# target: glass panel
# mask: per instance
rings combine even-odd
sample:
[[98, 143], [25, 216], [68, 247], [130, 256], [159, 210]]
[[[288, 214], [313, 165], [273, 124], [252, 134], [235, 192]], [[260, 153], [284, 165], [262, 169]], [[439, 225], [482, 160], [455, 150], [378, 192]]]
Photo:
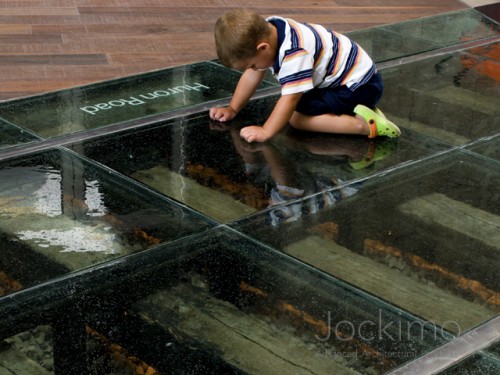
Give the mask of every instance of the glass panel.
[[101, 169], [70, 154], [58, 151], [51, 151], [1, 163], [0, 171], [0, 277], [7, 287], [0, 287], [0, 297], [74, 271], [132, 253], [206, 229], [211, 225], [207, 220], [173, 202], [159, 197], [119, 179], [106, 170]]
[[384, 28], [395, 32], [404, 38], [409, 35], [415, 37], [431, 42], [436, 43], [443, 47], [455, 45], [470, 41], [482, 39], [491, 36], [497, 36], [500, 32], [499, 25], [492, 21], [473, 9], [469, 10], [445, 13], [431, 17], [427, 17], [389, 25]]
[[[21, 374], [72, 373], [99, 374], [242, 373], [311, 372], [321, 374], [385, 373], [428, 352], [450, 339], [498, 314], [500, 221], [498, 136], [499, 114], [499, 42], [481, 47], [382, 70], [386, 88], [381, 109], [404, 130], [397, 140], [305, 133], [288, 128], [265, 144], [247, 144], [238, 136], [241, 126], [265, 122], [278, 96], [253, 101], [231, 124], [212, 123], [204, 112], [73, 144], [71, 149], [103, 164], [57, 149], [0, 162], [0, 369]], [[51, 138], [138, 119], [229, 98], [240, 74], [210, 61], [0, 104], [1, 149], [37, 139], [32, 132]], [[498, 34], [498, 26], [469, 10], [354, 33], [378, 61]], [[452, 368], [447, 373], [498, 372], [498, 343]], [[277, 83], [270, 79], [260, 88], [275, 88]], [[450, 150], [453, 145], [467, 145], [466, 151]], [[214, 220], [232, 225], [218, 227]]]
[[430, 58], [425, 60], [393, 67], [382, 71], [385, 87], [385, 91], [380, 105], [389, 118], [402, 127], [407, 128], [454, 145], [463, 145], [483, 137], [496, 134], [500, 126], [500, 85], [498, 85], [500, 68], [498, 54], [500, 43], [495, 43], [469, 50], [465, 53], [457, 53]]
[[[151, 366], [134, 355], [102, 333], [88, 326], [82, 325], [80, 335], [75, 331], [64, 331], [56, 326], [56, 330], [47, 324], [17, 334], [0, 341], [0, 375], [38, 375], [63, 374], [110, 375], [139, 374], [162, 375]], [[58, 336], [67, 335], [58, 339]]]
[[[0, 115], [11, 122], [31, 130], [44, 137], [53, 137], [146, 117], [231, 96], [240, 74], [210, 62], [203, 62], [112, 81], [56, 92], [40, 96], [0, 104]], [[270, 83], [264, 82], [261, 87], [272, 87]]]
[[361, 46], [370, 56], [376, 63], [379, 63], [411, 55], [417, 53], [421, 53], [440, 48], [440, 44], [420, 39], [417, 36], [409, 35], [402, 36], [389, 29], [382, 27], [375, 27], [346, 33], [349, 37]]
[[497, 360], [500, 361], [500, 339], [498, 340], [487, 348], [488, 349], [485, 349], [486, 352], [496, 357]]
[[53, 332], [51, 326], [47, 325], [42, 325], [33, 329], [15, 335], [0, 342], [0, 374], [43, 375], [54, 374]]
[[465, 42], [482, 39], [491, 36], [499, 35], [500, 30], [499, 25], [490, 20], [471, 8], [465, 11], [451, 12], [431, 17], [427, 17], [389, 25], [351, 32], [347, 34], [365, 49], [376, 62], [380, 62], [425, 52], [440, 48], [459, 44]]
[[305, 373], [332, 374], [382, 373], [429, 351], [447, 340], [447, 335], [443, 331], [342, 284], [280, 254], [222, 229], [218, 229], [190, 241], [182, 240], [174, 244], [178, 252], [187, 256], [167, 259], [152, 266], [140, 268], [118, 281], [112, 290], [106, 290], [101, 299], [112, 304], [116, 302], [115, 316], [93, 309], [88, 325], [99, 332], [112, 332], [113, 340], [161, 373], [229, 373], [274, 374], [277, 368], [288, 374], [297, 373], [297, 368]]
[[6, 148], [17, 145], [37, 140], [38, 138], [28, 132], [10, 124], [0, 119], [0, 134], [2, 135], [0, 138], [0, 150]]
[[438, 373], [441, 375], [475, 375], [496, 374], [500, 373], [500, 361], [496, 360], [484, 355], [476, 354], [441, 372]]
[[[238, 223], [234, 227], [307, 263], [378, 296], [412, 313], [458, 334], [485, 321], [499, 312], [499, 275], [498, 252], [500, 248], [500, 202], [496, 188], [500, 182], [500, 167], [495, 163], [489, 163], [458, 152], [453, 152], [441, 157], [436, 157], [385, 177], [373, 178], [286, 205], [273, 208]], [[333, 202], [327, 209], [324, 203]]]
[[500, 135], [491, 139], [477, 142], [467, 148], [472, 151], [488, 157], [496, 160], [500, 162]]
[[304, 133], [287, 129], [267, 143], [250, 145], [241, 139], [238, 129], [247, 124], [262, 123], [273, 108], [277, 97], [252, 102], [232, 123], [227, 125], [212, 123], [206, 114], [170, 121], [160, 126], [149, 127], [92, 140], [73, 146], [85, 155], [146, 184], [166, 195], [180, 201], [221, 222], [227, 222], [241, 218], [267, 207], [270, 201], [274, 202], [288, 200], [332, 188], [346, 181], [376, 173], [407, 161], [426, 157], [432, 153], [444, 150], [445, 146], [424, 138], [411, 131], [406, 131], [399, 140], [380, 139], [370, 140], [366, 138]]

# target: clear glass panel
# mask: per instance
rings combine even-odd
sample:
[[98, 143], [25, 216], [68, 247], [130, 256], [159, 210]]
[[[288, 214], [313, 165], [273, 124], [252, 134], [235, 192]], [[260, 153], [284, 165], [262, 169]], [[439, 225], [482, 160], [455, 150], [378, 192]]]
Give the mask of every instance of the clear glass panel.
[[484, 350], [489, 354], [494, 355], [499, 362], [500, 360], [500, 339], [495, 342], [495, 343], [491, 345], [486, 349]]
[[467, 148], [472, 151], [493, 159], [500, 161], [500, 135], [491, 139], [484, 140], [473, 144], [473, 145]]
[[323, 193], [283, 206], [278, 206], [240, 222], [235, 228], [263, 241], [319, 269], [380, 297], [412, 313], [458, 334], [475, 326], [498, 314], [500, 301], [498, 297], [499, 275], [498, 253], [500, 244], [500, 203], [497, 186], [500, 182], [500, 166], [496, 163], [489, 163], [466, 154], [452, 152], [383, 177], [373, 178]]
[[0, 166], [0, 276], [5, 279], [6, 288], [0, 288], [0, 297], [74, 271], [132, 253], [200, 231], [210, 227], [210, 222], [172, 201], [165, 200], [114, 176], [109, 171], [101, 169], [67, 152], [51, 151], [4, 162]]
[[441, 372], [438, 373], [441, 375], [475, 375], [496, 374], [500, 373], [500, 360], [496, 360], [488, 356], [480, 354], [476, 354]]
[[0, 150], [14, 146], [34, 141], [38, 139], [37, 137], [24, 130], [10, 124], [0, 119], [0, 135], [1, 133], [0, 142]]
[[0, 342], [0, 374], [25, 375], [47, 375], [54, 374], [54, 348], [52, 327], [49, 325], [41, 325], [33, 329], [19, 333]]
[[[380, 139], [299, 132], [289, 127], [265, 144], [247, 144], [238, 136], [241, 126], [264, 123], [278, 97], [273, 95], [250, 103], [230, 124], [212, 123], [205, 112], [117, 133], [104, 130], [110, 134], [71, 145], [71, 150], [53, 149], [31, 155], [21, 144], [36, 139], [32, 131], [49, 138], [149, 117], [178, 109], [201, 106], [230, 96], [240, 74], [209, 61], [0, 104], [1, 148], [16, 146], [19, 157], [0, 162], [0, 339], [0, 363], [11, 372], [22, 374], [69, 373], [98, 374], [244, 373], [309, 372], [321, 374], [381, 374], [405, 364], [498, 314], [500, 220], [498, 135], [499, 123], [499, 43], [382, 70], [386, 91], [380, 108], [404, 130], [400, 139]], [[383, 60], [498, 34], [498, 26], [469, 10], [354, 33], [368, 42], [370, 53]], [[446, 373], [498, 372], [499, 343], [456, 365]], [[273, 88], [277, 85], [270, 78], [261, 88]]]
[[105, 332], [111, 324], [114, 334], [124, 348], [136, 350], [136, 355], [162, 373], [235, 373], [274, 374], [277, 368], [288, 374], [297, 373], [297, 368], [305, 373], [332, 374], [382, 373], [425, 353], [448, 340], [446, 334], [439, 329], [367, 296], [284, 256], [224, 230], [216, 230], [193, 241], [182, 241], [174, 244], [185, 257], [157, 263], [154, 267], [140, 269], [124, 278], [103, 300], [120, 301], [125, 295], [124, 310], [118, 319], [95, 311], [89, 325], [97, 323], [96, 330]]
[[161, 375], [156, 369], [130, 352], [101, 332], [82, 323], [80, 332], [67, 330], [56, 322], [55, 328], [48, 324], [40, 325], [36, 327], [9, 337], [0, 342], [0, 375], [41, 375], [62, 374], [111, 375], [140, 374]]
[[420, 39], [418, 36], [408, 35], [403, 36], [398, 34], [394, 31], [383, 27], [375, 27], [346, 33], [349, 37], [361, 46], [370, 56], [376, 63], [379, 63], [411, 55], [417, 53], [421, 53], [440, 48], [439, 44], [434, 42]]
[[[219, 99], [231, 97], [240, 73], [210, 62], [193, 64], [97, 84], [52, 93], [44, 95], [0, 104], [0, 116], [15, 124], [31, 130], [44, 137], [53, 137], [146, 117]], [[273, 87], [272, 83], [264, 82], [261, 87]]]
[[468, 50], [466, 53], [457, 53], [430, 58], [425, 60], [385, 69], [381, 72], [384, 79], [385, 91], [380, 105], [389, 118], [405, 129], [410, 129], [430, 137], [435, 138], [453, 145], [463, 145], [483, 137], [496, 134], [500, 126], [500, 87], [499, 83], [500, 61], [498, 56], [500, 42]]
[[490, 20], [477, 11], [471, 9], [466, 11], [451, 12], [431, 17], [427, 17], [389, 25], [351, 32], [347, 34], [365, 49], [376, 62], [380, 62], [425, 52], [440, 48], [497, 35], [500, 33], [499, 25]]
[[232, 221], [266, 208], [270, 203], [298, 198], [340, 185], [346, 181], [370, 175], [411, 160], [416, 160], [445, 149], [443, 145], [423, 137], [411, 131], [406, 131], [399, 140], [382, 139], [370, 140], [366, 138], [304, 133], [287, 129], [267, 143], [250, 145], [241, 139], [238, 132], [242, 126], [263, 122], [274, 106], [276, 98], [268, 98], [251, 103], [231, 124], [219, 124], [211, 122], [207, 114], [170, 121], [160, 126], [149, 127], [88, 141], [72, 146], [75, 150], [190, 206], [221, 222]]

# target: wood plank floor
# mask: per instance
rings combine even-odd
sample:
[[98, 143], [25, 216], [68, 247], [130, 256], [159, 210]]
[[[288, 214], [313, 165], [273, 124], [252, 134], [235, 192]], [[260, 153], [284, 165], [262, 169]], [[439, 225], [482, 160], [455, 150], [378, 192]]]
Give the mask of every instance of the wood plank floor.
[[[0, 5], [0, 100], [6, 100], [140, 73], [193, 62], [216, 58], [212, 33], [214, 21], [225, 11], [231, 8], [248, 6], [248, 2], [240, 0], [186, 0], [182, 2], [170, 0], [1, 0]], [[264, 16], [275, 14], [293, 18], [297, 20], [323, 24], [340, 32], [344, 32], [436, 14], [469, 7], [458, 0], [275, 0], [254, 0], [250, 5]]]

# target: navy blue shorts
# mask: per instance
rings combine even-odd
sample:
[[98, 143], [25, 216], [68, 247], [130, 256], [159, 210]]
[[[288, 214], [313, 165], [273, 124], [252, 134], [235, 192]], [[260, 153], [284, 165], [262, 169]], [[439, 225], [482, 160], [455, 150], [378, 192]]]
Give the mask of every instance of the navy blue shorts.
[[368, 82], [352, 91], [346, 86], [342, 86], [333, 88], [324, 88], [314, 89], [303, 94], [296, 108], [296, 111], [305, 115], [314, 116], [325, 114], [334, 114], [338, 115], [347, 114], [352, 115], [355, 107], [359, 104], [365, 105], [370, 108], [374, 108], [382, 96], [383, 90], [383, 83], [380, 73], [376, 73]]

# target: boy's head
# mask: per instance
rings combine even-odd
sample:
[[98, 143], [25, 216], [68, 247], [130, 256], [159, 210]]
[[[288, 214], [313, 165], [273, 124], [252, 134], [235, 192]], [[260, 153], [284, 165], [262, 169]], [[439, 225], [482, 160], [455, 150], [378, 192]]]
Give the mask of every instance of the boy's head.
[[257, 53], [259, 44], [268, 37], [271, 31], [269, 24], [265, 19], [253, 11], [245, 9], [238, 9], [225, 12], [217, 21], [214, 29], [216, 49], [219, 58], [222, 64], [229, 67], [236, 67], [243, 62], [253, 58]]

